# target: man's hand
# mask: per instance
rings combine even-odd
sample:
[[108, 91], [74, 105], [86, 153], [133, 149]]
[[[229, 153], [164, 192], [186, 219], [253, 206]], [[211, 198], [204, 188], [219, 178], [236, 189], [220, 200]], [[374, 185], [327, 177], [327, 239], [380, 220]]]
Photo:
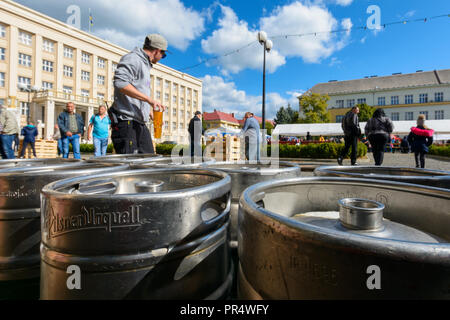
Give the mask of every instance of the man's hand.
[[91, 135], [88, 135], [87, 138], [88, 141], [90, 141], [92, 137]]
[[73, 133], [72, 135], [72, 132], [68, 131], [67, 133], [66, 131], [66, 136], [71, 137], [72, 137]]
[[165, 106], [164, 106], [159, 102], [150, 98], [149, 97], [147, 102], [152, 106], [154, 111], [159, 111], [164, 112], [166, 108]]

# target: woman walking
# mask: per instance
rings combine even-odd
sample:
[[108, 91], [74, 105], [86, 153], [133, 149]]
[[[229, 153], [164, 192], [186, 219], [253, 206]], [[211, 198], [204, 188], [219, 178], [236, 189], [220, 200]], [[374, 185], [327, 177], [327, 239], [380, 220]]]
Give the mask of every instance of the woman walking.
[[372, 118], [370, 118], [365, 127], [365, 133], [371, 145], [376, 167], [377, 166], [381, 166], [383, 162], [386, 143], [390, 142], [390, 135], [393, 131], [393, 124], [391, 120], [386, 116], [383, 109], [379, 108], [374, 111]]
[[416, 168], [421, 168], [425, 168], [425, 154], [429, 151], [428, 147], [433, 143], [433, 138], [434, 130], [433, 130], [424, 125], [425, 119], [425, 115], [420, 114], [417, 120], [417, 127], [412, 127], [408, 139], [411, 147], [411, 151], [415, 153], [415, 158]]

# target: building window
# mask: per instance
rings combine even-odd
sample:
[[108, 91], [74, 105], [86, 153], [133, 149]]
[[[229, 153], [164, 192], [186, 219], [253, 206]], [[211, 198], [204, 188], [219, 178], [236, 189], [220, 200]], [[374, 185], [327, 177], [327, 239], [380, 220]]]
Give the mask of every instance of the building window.
[[5, 87], [5, 74], [4, 72], [0, 72], [0, 87]]
[[112, 66], [112, 71], [114, 74], [117, 68], [117, 63], [113, 63]]
[[184, 99], [182, 96], [180, 99], [180, 105], [183, 106], [184, 106]]
[[190, 107], [191, 105], [191, 101], [189, 98], [187, 101], [187, 107]]
[[414, 120], [414, 112], [405, 112], [405, 120], [408, 121]]
[[177, 114], [177, 109], [175, 108], [173, 108], [173, 116], [176, 116]]
[[63, 75], [67, 77], [73, 77], [73, 68], [69, 66], [64, 65], [63, 70]]
[[82, 89], [81, 91], [82, 101], [86, 103], [89, 102], [89, 97], [90, 93], [89, 90]]
[[52, 61], [44, 60], [43, 61], [43, 71], [49, 72], [53, 72], [53, 63]]
[[5, 36], [6, 38], [6, 29], [5, 25], [0, 24], [0, 37], [4, 38]]
[[444, 110], [436, 110], [435, 113], [435, 120], [443, 120], [444, 118]]
[[63, 91], [65, 94], [65, 99], [71, 99], [72, 89], [72, 87], [64, 86], [63, 87]]
[[187, 90], [187, 94], [190, 98], [192, 90], [189, 88]]
[[193, 103], [193, 107], [196, 108], [197, 108], [197, 101], [194, 101]]
[[161, 99], [161, 92], [160, 91], [156, 91], [156, 99], [159, 100]]
[[336, 107], [339, 108], [344, 108], [344, 100], [336, 100]]
[[19, 42], [26, 45], [32, 45], [32, 35], [29, 33], [22, 31], [20, 31], [19, 34]]
[[184, 123], [180, 123], [179, 125], [179, 129], [184, 129]]
[[167, 102], [169, 101], [169, 95], [170, 94], [166, 93], [164, 95], [164, 101]]
[[394, 121], [399, 121], [399, 113], [397, 112], [393, 112], [391, 115], [391, 120]]
[[172, 96], [172, 103], [175, 104], [176, 104], [177, 100], [177, 97], [176, 96]]
[[350, 108], [354, 107], [355, 105], [355, 100], [353, 99], [348, 99], [347, 102], [347, 107]]
[[413, 95], [405, 95], [405, 104], [413, 104]]
[[172, 90], [176, 92], [178, 89], [178, 85], [177, 84], [173, 84], [172, 89]]
[[42, 83], [42, 88], [45, 90], [52, 90], [53, 88], [53, 83], [44, 81]]
[[184, 86], [180, 86], [180, 95], [184, 95], [185, 93], [185, 87]]
[[344, 115], [337, 115], [336, 118], [336, 123], [341, 123], [343, 118], [344, 118]]
[[6, 49], [4, 48], [0, 48], [0, 60], [5, 60], [6, 57], [5, 52], [6, 54]]
[[366, 98], [359, 98], [361, 99], [357, 99], [357, 104], [366, 104]]
[[103, 101], [104, 101], [104, 94], [102, 93], [97, 93], [97, 99]]
[[190, 113], [188, 110], [186, 113], [188, 120], [190, 117]]
[[386, 105], [386, 101], [385, 97], [378, 97], [378, 106], [384, 106]]
[[27, 102], [20, 102], [20, 114], [23, 115], [28, 116], [29, 114], [29, 103]]
[[105, 76], [99, 75], [97, 77], [97, 81], [98, 85], [105, 85]]
[[82, 56], [81, 59], [82, 63], [89, 64], [90, 64], [90, 54], [85, 52], [82, 52]]
[[161, 78], [157, 78], [156, 81], [156, 87], [160, 88], [161, 86], [161, 81], [162, 79]]
[[105, 68], [105, 59], [101, 58], [98, 58], [98, 62], [97, 64], [98, 68], [103, 69]]
[[168, 130], [169, 128], [169, 122], [168, 121], [164, 121], [164, 130]]
[[81, 80], [86, 81], [90, 81], [90, 72], [82, 70], [81, 73]]
[[54, 42], [50, 40], [45, 39], [44, 41], [43, 39], [43, 50], [51, 53], [54, 52]]
[[28, 78], [20, 76], [18, 78], [18, 83], [26, 86], [31, 86], [31, 78]]
[[175, 130], [176, 130], [176, 122], [172, 122], [172, 129]]
[[425, 115], [426, 120], [428, 120], [428, 111], [420, 111], [419, 114]]
[[399, 96], [391, 96], [391, 105], [398, 105], [399, 103]]
[[428, 94], [420, 94], [419, 97], [419, 103], [427, 103], [428, 101]]
[[64, 47], [64, 57], [67, 58], [72, 59], [73, 57], [73, 50], [74, 52], [73, 48], [72, 48], [65, 46]]
[[436, 93], [435, 94], [435, 102], [443, 102], [444, 100], [444, 93], [442, 92], [438, 92]]
[[22, 54], [24, 53], [19, 53], [19, 64], [27, 67], [31, 67], [31, 57], [30, 55]]
[[164, 86], [165, 89], [168, 89], [170, 85], [169, 81], [165, 81]]

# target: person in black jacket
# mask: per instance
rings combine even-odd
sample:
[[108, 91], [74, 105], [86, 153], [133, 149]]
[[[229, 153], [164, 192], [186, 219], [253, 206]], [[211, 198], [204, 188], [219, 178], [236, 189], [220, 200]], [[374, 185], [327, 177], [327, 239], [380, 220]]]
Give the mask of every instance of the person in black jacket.
[[38, 157], [36, 156], [35, 145], [35, 139], [38, 134], [38, 131], [31, 121], [28, 121], [26, 126], [21, 130], [21, 135], [25, 137], [24, 138], [22, 148], [20, 155], [20, 158], [23, 158], [26, 149], [28, 144], [30, 144], [33, 152], [34, 157]]
[[193, 118], [190, 121], [188, 131], [190, 135], [190, 145], [191, 157], [202, 157], [201, 138], [201, 137], [204, 133], [201, 120], [202, 114], [200, 111], [196, 111]]
[[359, 108], [355, 105], [345, 116], [342, 121], [342, 128], [344, 132], [345, 147], [342, 152], [339, 156], [337, 160], [338, 164], [342, 166], [343, 159], [347, 154], [351, 146], [352, 149], [351, 156], [351, 165], [357, 165], [356, 161], [357, 153], [357, 146], [358, 138], [361, 134], [361, 130], [359, 126], [359, 120], [358, 116], [359, 112]]
[[386, 116], [383, 109], [379, 108], [375, 110], [371, 119], [369, 119], [365, 127], [365, 133], [368, 137], [370, 143], [372, 147], [375, 164], [377, 166], [381, 166], [384, 156], [384, 150], [386, 145], [390, 140], [390, 135], [393, 131], [393, 124], [391, 120]]
[[425, 154], [429, 151], [428, 147], [433, 143], [433, 137], [434, 131], [425, 126], [424, 121], [425, 123], [425, 116], [421, 114], [417, 120], [417, 127], [412, 127], [409, 135], [408, 140], [411, 146], [411, 151], [415, 153], [415, 158], [416, 168], [421, 168], [425, 168]]

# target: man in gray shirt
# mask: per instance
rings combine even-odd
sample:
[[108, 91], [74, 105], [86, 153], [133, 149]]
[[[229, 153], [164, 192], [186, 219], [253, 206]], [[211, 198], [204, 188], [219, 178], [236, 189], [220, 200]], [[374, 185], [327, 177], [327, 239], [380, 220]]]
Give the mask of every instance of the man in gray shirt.
[[114, 79], [114, 103], [109, 112], [111, 121], [112, 133], [111, 137], [116, 153], [122, 154], [141, 153], [154, 153], [153, 145], [151, 135], [146, 125], [149, 120], [153, 118], [153, 110], [158, 111], [164, 111], [165, 107], [155, 100], [150, 98], [150, 72], [153, 65], [166, 56], [167, 46], [167, 42], [164, 37], [158, 34], [151, 34], [146, 37], [143, 48], [137, 48], [122, 57], [115, 72]]
[[249, 161], [260, 161], [260, 126], [258, 121], [254, 118], [254, 114], [250, 112], [246, 112], [244, 119], [244, 126], [241, 133], [245, 136], [246, 156]]

